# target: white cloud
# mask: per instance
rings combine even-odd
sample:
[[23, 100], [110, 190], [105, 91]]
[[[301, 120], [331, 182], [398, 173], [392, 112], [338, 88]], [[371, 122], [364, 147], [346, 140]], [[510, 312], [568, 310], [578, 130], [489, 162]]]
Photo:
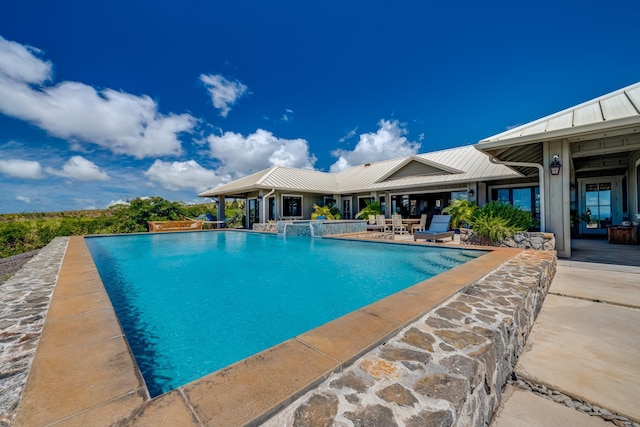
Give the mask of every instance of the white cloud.
[[358, 128], [356, 126], [355, 128], [349, 131], [346, 135], [339, 139], [339, 142], [344, 142], [349, 139], [353, 137], [356, 133]]
[[223, 117], [227, 117], [228, 113], [232, 107], [240, 97], [247, 93], [248, 87], [240, 82], [238, 81], [230, 81], [220, 75], [209, 75], [201, 74], [200, 79], [205, 85], [211, 96], [214, 107], [220, 110], [220, 115]]
[[34, 49], [0, 38], [0, 112], [32, 123], [60, 138], [94, 143], [115, 153], [132, 155], [138, 158], [163, 155], [178, 155], [183, 152], [178, 134], [182, 132], [190, 132], [196, 124], [195, 118], [188, 114], [174, 114], [164, 115], [158, 112], [158, 105], [147, 95], [138, 96], [108, 88], [98, 92], [93, 87], [77, 82], [62, 82], [54, 86], [43, 86], [51, 77], [51, 64], [36, 57]]
[[252, 173], [276, 165], [307, 169], [312, 169], [317, 157], [310, 155], [308, 142], [303, 139], [285, 139], [276, 137], [270, 132], [259, 128], [255, 133], [245, 136], [232, 132], [226, 132], [220, 136], [213, 135], [208, 138], [211, 156], [219, 160], [221, 164], [219, 170], [236, 177]]
[[16, 196], [16, 200], [24, 202], [28, 204], [32, 203], [31, 202], [31, 199], [29, 197], [23, 196]]
[[72, 156], [63, 166], [62, 170], [56, 170], [52, 168], [47, 168], [47, 172], [51, 174], [68, 178], [74, 180], [86, 182], [95, 181], [102, 181], [110, 179], [107, 173], [103, 171], [94, 163], [81, 156]]
[[171, 191], [176, 191], [186, 189], [193, 189], [199, 192], [214, 187], [221, 182], [220, 177], [214, 171], [203, 168], [200, 164], [193, 160], [182, 162], [165, 162], [157, 159], [150, 168], [144, 174], [153, 182], [158, 183], [164, 188]]
[[45, 176], [43, 172], [41, 164], [37, 161], [14, 159], [9, 159], [7, 160], [0, 160], [0, 173], [13, 177], [27, 179], [41, 179]]
[[388, 121], [383, 119], [379, 123], [379, 128], [376, 133], [369, 133], [361, 134], [359, 141], [353, 151], [349, 151], [340, 149], [332, 152], [333, 156], [339, 159], [331, 166], [330, 171], [335, 172], [346, 169], [352, 166], [369, 162], [374, 162], [416, 154], [420, 148], [421, 143], [409, 141], [406, 137], [407, 131], [397, 120]]
[[48, 79], [51, 73], [51, 63], [40, 60], [33, 54], [41, 54], [40, 50], [29, 46], [25, 46], [15, 42], [9, 41], [0, 36], [0, 72], [12, 79], [29, 83], [40, 83]]
[[294, 119], [294, 111], [290, 109], [286, 109], [281, 118], [281, 121], [288, 122]]

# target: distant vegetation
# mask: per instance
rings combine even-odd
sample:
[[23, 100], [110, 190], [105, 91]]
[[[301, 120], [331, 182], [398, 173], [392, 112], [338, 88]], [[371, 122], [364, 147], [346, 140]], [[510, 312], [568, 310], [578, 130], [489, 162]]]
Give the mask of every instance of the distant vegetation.
[[[139, 198], [129, 201], [129, 205], [118, 205], [105, 210], [67, 211], [63, 212], [8, 214], [0, 215], [0, 259], [10, 256], [44, 247], [57, 236], [100, 234], [147, 232], [147, 221], [166, 220], [178, 220], [186, 218], [195, 218], [202, 214], [209, 214], [215, 217], [217, 213], [216, 205], [212, 203], [195, 205], [187, 205], [166, 200], [160, 197]], [[231, 227], [241, 227], [243, 222], [244, 202], [230, 201], [226, 206], [227, 225]]]

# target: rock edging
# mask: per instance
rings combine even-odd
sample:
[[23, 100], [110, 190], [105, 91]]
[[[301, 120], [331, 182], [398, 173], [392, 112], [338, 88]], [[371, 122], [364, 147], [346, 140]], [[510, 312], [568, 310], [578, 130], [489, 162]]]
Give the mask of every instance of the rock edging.
[[315, 389], [307, 393], [266, 422], [267, 426], [398, 425], [415, 426], [488, 425], [501, 397], [502, 389], [512, 371], [543, 302], [556, 269], [556, 257], [554, 252], [525, 251], [407, 327], [387, 342], [364, 355], [344, 370], [333, 374]]

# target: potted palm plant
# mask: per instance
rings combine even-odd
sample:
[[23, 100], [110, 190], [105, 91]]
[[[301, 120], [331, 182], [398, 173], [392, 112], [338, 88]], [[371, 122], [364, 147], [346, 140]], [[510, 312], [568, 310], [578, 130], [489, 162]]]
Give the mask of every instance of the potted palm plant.
[[341, 218], [340, 212], [338, 210], [334, 205], [326, 205], [322, 206], [315, 204], [313, 205], [314, 211], [311, 215], [311, 219], [316, 220], [322, 220], [326, 219], [331, 220], [336, 220]]
[[365, 207], [359, 212], [355, 216], [355, 218], [362, 218], [366, 220], [371, 216], [382, 215], [382, 209], [379, 202], [375, 201], [367, 201]]

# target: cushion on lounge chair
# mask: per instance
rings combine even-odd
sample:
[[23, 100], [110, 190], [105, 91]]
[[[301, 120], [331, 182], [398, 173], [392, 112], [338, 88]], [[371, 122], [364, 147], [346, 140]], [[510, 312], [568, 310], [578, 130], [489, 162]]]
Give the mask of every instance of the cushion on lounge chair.
[[433, 240], [433, 241], [438, 240], [449, 238], [453, 239], [455, 232], [448, 229], [450, 217], [450, 215], [434, 215], [428, 230], [418, 232], [414, 233], [414, 241], [417, 241], [418, 239]]

